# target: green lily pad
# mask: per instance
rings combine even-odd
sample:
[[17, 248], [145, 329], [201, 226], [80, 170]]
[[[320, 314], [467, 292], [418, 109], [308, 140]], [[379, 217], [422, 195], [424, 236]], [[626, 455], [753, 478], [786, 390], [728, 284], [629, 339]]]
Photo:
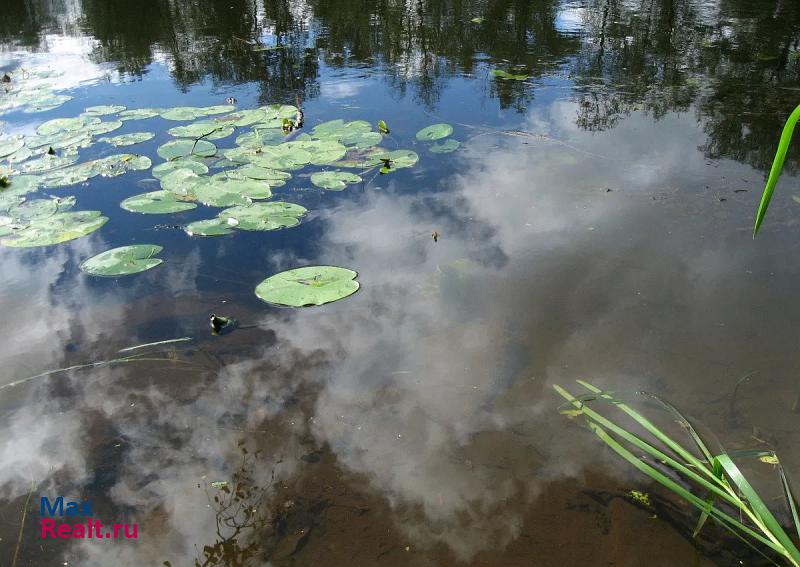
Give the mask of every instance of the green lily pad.
[[435, 143], [428, 147], [430, 152], [437, 153], [448, 153], [452, 152], [456, 150], [460, 147], [461, 143], [457, 140], [450, 138], [443, 141]]
[[178, 169], [188, 169], [198, 175], [202, 175], [208, 172], [208, 168], [205, 164], [189, 159], [179, 159], [160, 164], [154, 167], [152, 171], [153, 177], [160, 179], [172, 172]]
[[160, 180], [162, 189], [173, 193], [179, 196], [184, 197], [194, 198], [194, 191], [196, 187], [203, 183], [207, 182], [207, 178], [199, 176], [192, 170], [188, 168], [180, 168], [166, 174]]
[[236, 138], [235, 143], [239, 146], [251, 149], [258, 149], [264, 146], [270, 146], [277, 145], [283, 142], [285, 137], [281, 130], [277, 129], [270, 129], [260, 128], [250, 132], [242, 134]]
[[0, 244], [9, 247], [35, 247], [53, 245], [69, 241], [89, 234], [100, 228], [108, 221], [107, 217], [101, 215], [99, 211], [74, 211], [53, 214], [45, 218], [32, 220], [30, 225], [11, 236], [0, 240]]
[[128, 120], [140, 120], [152, 118], [162, 114], [163, 110], [152, 108], [143, 108], [139, 109], [135, 109], [123, 111], [118, 115], [118, 119], [125, 121]]
[[54, 119], [41, 124], [36, 131], [39, 136], [52, 136], [64, 132], [74, 132], [82, 129], [88, 126], [98, 124], [102, 121], [98, 117], [87, 117], [65, 118]]
[[98, 140], [100, 142], [104, 142], [117, 147], [134, 145], [148, 141], [154, 138], [156, 134], [149, 132], [139, 132], [126, 134], [113, 137], [105, 137]]
[[77, 156], [59, 156], [46, 154], [40, 158], [26, 162], [20, 165], [20, 171], [27, 173], [41, 173], [64, 167], [71, 165], [77, 161]]
[[410, 150], [395, 150], [388, 152], [376, 152], [368, 157], [367, 162], [370, 166], [383, 165], [385, 168], [388, 159], [389, 170], [406, 168], [414, 166], [419, 160], [419, 155]]
[[138, 244], [140, 245], [123, 246], [106, 251], [84, 261], [80, 266], [81, 270], [91, 275], [111, 277], [127, 275], [143, 272], [161, 264], [163, 260], [152, 257], [162, 251], [162, 246], [147, 244]]
[[23, 147], [25, 143], [23, 137], [11, 137], [7, 138], [0, 139], [0, 158], [8, 156], [15, 153]]
[[146, 156], [134, 154], [117, 154], [90, 162], [92, 166], [93, 171], [104, 177], [116, 177], [124, 174], [129, 171], [139, 171], [149, 169], [152, 164], [151, 160]]
[[164, 159], [170, 161], [193, 155], [208, 157], [215, 155], [217, 151], [216, 146], [212, 143], [205, 140], [193, 141], [195, 140], [175, 140], [161, 145], [157, 150], [158, 155]]
[[198, 139], [203, 138], [210, 140], [222, 139], [231, 135], [235, 132], [233, 126], [212, 122], [202, 121], [188, 125], [174, 127], [168, 130], [169, 134], [175, 137], [182, 137]]
[[222, 184], [214, 183], [207, 179], [203, 179], [201, 183], [199, 183], [191, 189], [197, 201], [209, 206], [220, 207], [229, 207], [237, 205], [248, 205], [252, 202], [250, 198], [235, 191], [227, 191], [228, 187]]
[[197, 108], [198, 111], [202, 112], [202, 115], [207, 116], [220, 114], [229, 113], [236, 110], [235, 106], [231, 105], [216, 105], [212, 106], [204, 107]]
[[350, 172], [336, 171], [315, 172], [311, 177], [311, 182], [316, 186], [324, 189], [338, 191], [345, 189], [347, 184], [358, 183], [362, 181], [361, 177]]
[[99, 106], [95, 106], [89, 107], [85, 109], [84, 114], [94, 116], [104, 116], [108, 115], [117, 114], [121, 112], [126, 110], [126, 106], [116, 105], [101, 105]]
[[194, 107], [174, 107], [176, 108], [169, 109], [161, 113], [161, 117], [168, 120], [177, 121], [185, 121], [194, 120], [205, 115], [202, 109]]
[[99, 174], [94, 168], [93, 163], [85, 163], [54, 170], [43, 174], [41, 177], [42, 185], [48, 188], [62, 187], [85, 182]]
[[356, 134], [349, 135], [341, 139], [342, 144], [358, 149], [362, 149], [376, 146], [382, 142], [382, 135], [378, 132], [368, 131], [370, 132], [360, 132]]
[[311, 266], [281, 272], [264, 280], [256, 287], [255, 292], [258, 297], [268, 303], [293, 307], [299, 307], [315, 305], [321, 305], [342, 299], [351, 295], [359, 289], [359, 284], [356, 280], [357, 272], [344, 268], [331, 266]]
[[231, 193], [236, 193], [254, 199], [268, 199], [272, 197], [272, 194], [269, 183], [262, 180], [244, 179], [237, 179], [229, 177], [226, 173], [219, 174], [225, 177], [212, 177], [210, 181], [214, 187], [218, 190]]
[[164, 190], [160, 190], [132, 196], [122, 201], [120, 207], [126, 210], [146, 214], [164, 214], [181, 212], [193, 209], [197, 206], [195, 203], [182, 200], [174, 193]]
[[123, 122], [118, 120], [113, 121], [101, 122], [87, 126], [82, 130], [94, 136], [97, 136], [109, 133], [123, 127]]
[[189, 236], [221, 236], [233, 233], [233, 227], [228, 223], [227, 219], [217, 218], [197, 221], [188, 224], [183, 228]]
[[269, 231], [292, 227], [300, 224], [300, 220], [308, 213], [304, 207], [293, 203], [281, 202], [259, 202], [244, 206], [237, 206], [226, 209], [219, 213], [218, 217], [226, 221], [229, 226], [242, 230], [253, 231]]
[[449, 124], [439, 123], [427, 127], [417, 132], [416, 139], [422, 141], [432, 141], [444, 138], [451, 135], [454, 129]]

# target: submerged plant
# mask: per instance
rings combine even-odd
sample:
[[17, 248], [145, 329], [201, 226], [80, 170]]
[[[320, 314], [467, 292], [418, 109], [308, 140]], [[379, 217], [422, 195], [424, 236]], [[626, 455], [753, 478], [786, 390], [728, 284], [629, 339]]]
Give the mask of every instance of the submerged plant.
[[[571, 407], [561, 412], [572, 417], [583, 416], [591, 430], [613, 450], [636, 468], [696, 507], [701, 512], [694, 533], [696, 537], [709, 517], [766, 558], [759, 545], [772, 551], [782, 558], [786, 565], [800, 567], [800, 552], [793, 537], [787, 533], [734, 462], [732, 457], [756, 457], [777, 467], [797, 538], [800, 538], [800, 520], [794, 498], [783, 470], [774, 452], [760, 450], [713, 454], [694, 428], [674, 407], [653, 395], [647, 396], [662, 405], [689, 434], [700, 455], [679, 441], [666, 434], [649, 420], [611, 393], [603, 391], [583, 381], [577, 381], [590, 392], [576, 397], [557, 385], [553, 386]], [[633, 420], [650, 435], [637, 434], [600, 414], [591, 407], [595, 401], [611, 403]], [[691, 486], [706, 491], [705, 497], [699, 496], [692, 491]]]
[[800, 105], [798, 105], [790, 115], [785, 124], [780, 138], [778, 147], [769, 175], [768, 179], [761, 198], [754, 226], [753, 235], [754, 239], [759, 230], [764, 218], [782, 170], [795, 127], [800, 117]]

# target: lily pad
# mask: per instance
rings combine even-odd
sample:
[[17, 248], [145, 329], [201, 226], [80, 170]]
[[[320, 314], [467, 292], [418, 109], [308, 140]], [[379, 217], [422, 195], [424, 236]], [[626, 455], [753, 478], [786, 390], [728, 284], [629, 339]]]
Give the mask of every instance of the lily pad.
[[198, 175], [202, 175], [208, 172], [208, 168], [205, 164], [189, 159], [179, 159], [156, 165], [152, 171], [153, 177], [160, 179], [178, 169], [188, 169]]
[[212, 219], [202, 220], [190, 223], [183, 228], [189, 236], [221, 236], [233, 233], [233, 227], [229, 224], [227, 219], [217, 218]]
[[52, 245], [61, 243], [85, 236], [95, 231], [101, 227], [108, 221], [107, 217], [101, 215], [100, 211], [78, 211], [58, 213], [42, 219], [35, 219], [31, 221], [30, 225], [7, 238], [0, 239], [0, 244], [9, 247], [35, 247]]
[[422, 141], [432, 141], [444, 138], [451, 135], [454, 129], [449, 124], [439, 123], [427, 127], [417, 132], [416, 139]]
[[316, 186], [327, 190], [340, 191], [346, 188], [347, 184], [358, 183], [362, 181], [362, 177], [349, 172], [335, 171], [315, 172], [311, 177], [311, 182]]
[[98, 140], [100, 142], [104, 142], [117, 147], [134, 145], [140, 143], [151, 140], [155, 137], [155, 134], [150, 132], [139, 132], [126, 134], [113, 137], [105, 137]]
[[0, 139], [0, 158], [13, 154], [19, 150], [24, 146], [24, 139], [21, 137], [11, 137], [7, 138]]
[[419, 158], [418, 154], [410, 150], [395, 150], [388, 152], [377, 152], [369, 156], [367, 162], [370, 166], [374, 166], [383, 164], [384, 168], [388, 166], [388, 170], [412, 167], [418, 162]]
[[197, 206], [195, 203], [182, 200], [174, 193], [164, 190], [160, 190], [132, 196], [122, 201], [120, 207], [126, 210], [146, 214], [164, 214], [181, 212], [193, 209]]
[[194, 107], [174, 107], [176, 108], [169, 109], [161, 113], [161, 117], [168, 120], [179, 121], [185, 121], [194, 120], [205, 115], [202, 109]]
[[256, 287], [255, 292], [258, 297], [268, 303], [293, 307], [299, 307], [315, 305], [321, 305], [342, 299], [351, 295], [359, 289], [359, 284], [356, 280], [357, 272], [344, 268], [331, 266], [311, 266], [281, 272], [264, 280]]
[[102, 105], [98, 106], [94, 106], [86, 108], [84, 114], [94, 116], [104, 116], [108, 115], [117, 114], [121, 112], [126, 110], [126, 106], [116, 105]]
[[235, 191], [226, 191], [227, 187], [221, 184], [216, 184], [204, 178], [201, 183], [194, 186], [191, 190], [198, 201], [208, 206], [221, 207], [229, 207], [237, 205], [248, 205], [252, 202], [250, 198]]
[[118, 115], [118, 119], [125, 121], [128, 120], [140, 120], [152, 118], [162, 114], [163, 110], [152, 108], [143, 108], [137, 109], [123, 111]]
[[92, 135], [96, 136], [106, 134], [116, 130], [123, 126], [123, 122], [118, 120], [114, 120], [116, 121], [101, 122], [94, 124], [92, 124], [84, 128], [84, 130]]
[[456, 150], [460, 147], [461, 143], [457, 140], [450, 138], [443, 141], [432, 144], [429, 148], [429, 151], [436, 153], [448, 153], [452, 152]]
[[111, 277], [127, 275], [143, 272], [161, 264], [163, 260], [152, 257], [162, 251], [162, 246], [147, 244], [140, 244], [115, 248], [101, 253], [83, 262], [80, 266], [81, 270], [91, 275]]
[[269, 231], [292, 227], [300, 224], [300, 220], [308, 213], [304, 207], [293, 203], [281, 202], [261, 202], [243, 206], [237, 206], [226, 209], [217, 216], [225, 221], [228, 225], [241, 230], [254, 231]]
[[52, 136], [64, 132], [74, 132], [82, 129], [88, 126], [98, 124], [102, 121], [98, 117], [88, 117], [65, 118], [54, 119], [41, 124], [36, 131], [39, 136]]
[[175, 140], [161, 145], [157, 150], [158, 155], [164, 159], [170, 161], [193, 155], [208, 157], [215, 155], [217, 151], [216, 146], [212, 143], [205, 140]]
[[169, 134], [175, 137], [183, 137], [196, 139], [201, 138], [212, 140], [221, 139], [229, 136], [233, 134], [234, 130], [232, 126], [213, 122], [201, 121], [189, 125], [174, 127], [168, 130]]

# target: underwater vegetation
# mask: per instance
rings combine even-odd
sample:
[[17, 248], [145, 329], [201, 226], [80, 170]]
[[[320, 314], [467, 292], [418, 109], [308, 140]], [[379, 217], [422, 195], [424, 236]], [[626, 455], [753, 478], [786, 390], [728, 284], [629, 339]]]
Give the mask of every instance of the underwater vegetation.
[[[577, 381], [589, 392], [575, 397], [557, 384], [554, 389], [566, 400], [569, 408], [561, 411], [570, 417], [582, 416], [591, 431], [626, 461], [654, 480], [694, 506], [701, 513], [694, 531], [695, 537], [710, 518], [771, 562], [777, 564], [761, 550], [767, 550], [779, 557], [786, 565], [800, 566], [800, 551], [797, 546], [800, 535], [800, 520], [795, 499], [790, 489], [788, 480], [777, 456], [773, 451], [761, 450], [714, 453], [703, 440], [693, 426], [676, 408], [652, 394], [640, 393], [667, 410], [672, 418], [687, 432], [693, 443], [689, 445], [670, 436], [643, 415], [632, 408], [616, 395], [581, 380]], [[782, 484], [784, 497], [790, 513], [794, 534], [790, 536], [735, 463], [734, 458], [755, 458], [776, 468]], [[612, 405], [629, 417], [645, 433], [633, 433], [633, 427], [621, 425], [600, 413], [594, 405]], [[702, 491], [702, 495], [696, 494], [693, 488]]]

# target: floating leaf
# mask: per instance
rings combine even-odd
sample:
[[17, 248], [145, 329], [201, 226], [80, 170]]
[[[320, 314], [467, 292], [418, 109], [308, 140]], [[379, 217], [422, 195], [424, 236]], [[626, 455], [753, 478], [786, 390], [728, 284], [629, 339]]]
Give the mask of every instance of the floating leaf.
[[269, 231], [296, 226], [307, 213], [305, 208], [297, 204], [284, 202], [261, 202], [245, 206], [237, 206], [226, 209], [219, 213], [218, 217], [224, 220], [228, 225], [241, 230], [254, 231]]
[[153, 168], [152, 173], [155, 178], [160, 179], [178, 169], [187, 169], [198, 175], [202, 175], [208, 172], [208, 168], [205, 164], [189, 159], [179, 159], [160, 164]]
[[84, 114], [94, 116], [104, 116], [108, 115], [117, 114], [121, 112], [126, 110], [126, 106], [116, 105], [102, 105], [98, 106], [94, 106], [86, 108]]
[[395, 150], [388, 152], [377, 152], [369, 156], [367, 163], [370, 167], [383, 164], [384, 168], [389, 170], [396, 169], [406, 168], [414, 166], [419, 161], [419, 156], [415, 152], [408, 150]]
[[162, 113], [161, 112], [161, 117], [168, 120], [179, 121], [185, 121], [194, 120], [205, 115], [204, 110], [194, 107], [174, 107], [176, 108], [169, 109]]
[[91, 125], [99, 124], [101, 120], [95, 117], [78, 117], [74, 118], [61, 118], [48, 121], [40, 125], [36, 131], [39, 136], [51, 136], [65, 132], [74, 132]]
[[35, 247], [52, 245], [72, 240], [89, 234], [100, 228], [109, 220], [98, 211], [59, 212], [43, 219], [35, 219], [26, 227], [8, 238], [0, 239], [0, 244], [9, 247]]
[[59, 156], [46, 154], [40, 158], [21, 164], [20, 169], [22, 172], [29, 173], [39, 173], [48, 171], [59, 168], [65, 167], [74, 163], [78, 160], [77, 156], [67, 156], [61, 157]]
[[21, 137], [10, 137], [6, 138], [0, 139], [0, 158], [8, 156], [14, 153], [23, 148], [24, 144], [24, 139]]
[[512, 74], [500, 69], [491, 70], [493, 75], [500, 79], [511, 80], [523, 81], [528, 79], [530, 75], [520, 74]]
[[88, 125], [83, 129], [90, 134], [95, 136], [100, 135], [106, 134], [116, 130], [124, 126], [122, 121], [117, 120], [115, 121], [101, 122], [94, 124]]
[[243, 134], [237, 137], [235, 141], [237, 145], [245, 148], [256, 149], [266, 146], [281, 144], [284, 140], [285, 136], [281, 131], [273, 129], [267, 129], [262, 128]]
[[347, 184], [358, 183], [362, 181], [362, 177], [349, 172], [335, 171], [315, 172], [311, 177], [311, 182], [316, 186], [324, 189], [338, 191], [345, 189]]
[[451, 135], [454, 129], [449, 124], [439, 123], [427, 127], [417, 132], [416, 139], [422, 141], [432, 141], [444, 138]]
[[321, 305], [342, 299], [356, 292], [359, 288], [359, 283], [354, 279], [358, 276], [356, 272], [345, 268], [330, 266], [311, 266], [281, 272], [262, 281], [256, 288], [255, 292], [258, 297], [267, 303], [295, 307], [300, 307], [312, 305]]
[[484, 17], [480, 16], [478, 17], [472, 18], [470, 21], [473, 23], [478, 24], [482, 24], [485, 19]]
[[233, 233], [233, 227], [228, 223], [227, 219], [215, 218], [214, 219], [202, 220], [190, 223], [183, 228], [191, 236], [221, 236]]
[[362, 132], [355, 134], [346, 136], [341, 139], [342, 144], [358, 149], [362, 149], [375, 146], [381, 143], [382, 137], [380, 133], [371, 131], [369, 132]]
[[206, 121], [200, 121], [189, 125], [173, 127], [168, 130], [169, 134], [175, 137], [181, 137], [196, 138], [207, 137], [211, 134], [221, 130], [228, 131], [228, 135], [234, 132], [233, 127]]
[[214, 183], [207, 179], [203, 179], [202, 182], [194, 186], [191, 190], [198, 201], [206, 205], [217, 207], [228, 207], [236, 205], [247, 205], [252, 202], [250, 198], [236, 191], [228, 191], [228, 187], [220, 183]]
[[217, 151], [216, 146], [212, 143], [205, 140], [194, 141], [192, 140], [175, 140], [161, 145], [157, 150], [158, 155], [164, 159], [170, 161], [193, 155], [208, 157], [215, 155]]
[[443, 141], [432, 144], [429, 148], [429, 151], [436, 153], [448, 153], [452, 152], [456, 150], [460, 147], [461, 143], [454, 139], [450, 138]]
[[169, 191], [161, 190], [132, 196], [122, 201], [120, 207], [126, 210], [146, 214], [162, 214], [182, 212], [196, 208], [197, 204], [182, 200], [174, 193]]
[[83, 262], [80, 266], [81, 270], [91, 275], [111, 277], [127, 275], [143, 272], [161, 264], [163, 260], [152, 257], [162, 251], [162, 246], [147, 244], [134, 245], [118, 247], [101, 253]]
[[130, 171], [139, 171], [149, 169], [153, 163], [148, 157], [135, 154], [117, 154], [90, 162], [92, 166], [93, 171], [104, 177], [116, 177]]
[[140, 120], [152, 118], [162, 114], [163, 110], [152, 108], [143, 108], [139, 109], [127, 110], [120, 113], [118, 119], [125, 121], [126, 120]]
[[105, 137], [98, 140], [100, 142], [104, 142], [117, 147], [134, 145], [140, 143], [151, 140], [155, 137], [155, 134], [150, 132], [139, 132], [126, 134], [113, 137]]

